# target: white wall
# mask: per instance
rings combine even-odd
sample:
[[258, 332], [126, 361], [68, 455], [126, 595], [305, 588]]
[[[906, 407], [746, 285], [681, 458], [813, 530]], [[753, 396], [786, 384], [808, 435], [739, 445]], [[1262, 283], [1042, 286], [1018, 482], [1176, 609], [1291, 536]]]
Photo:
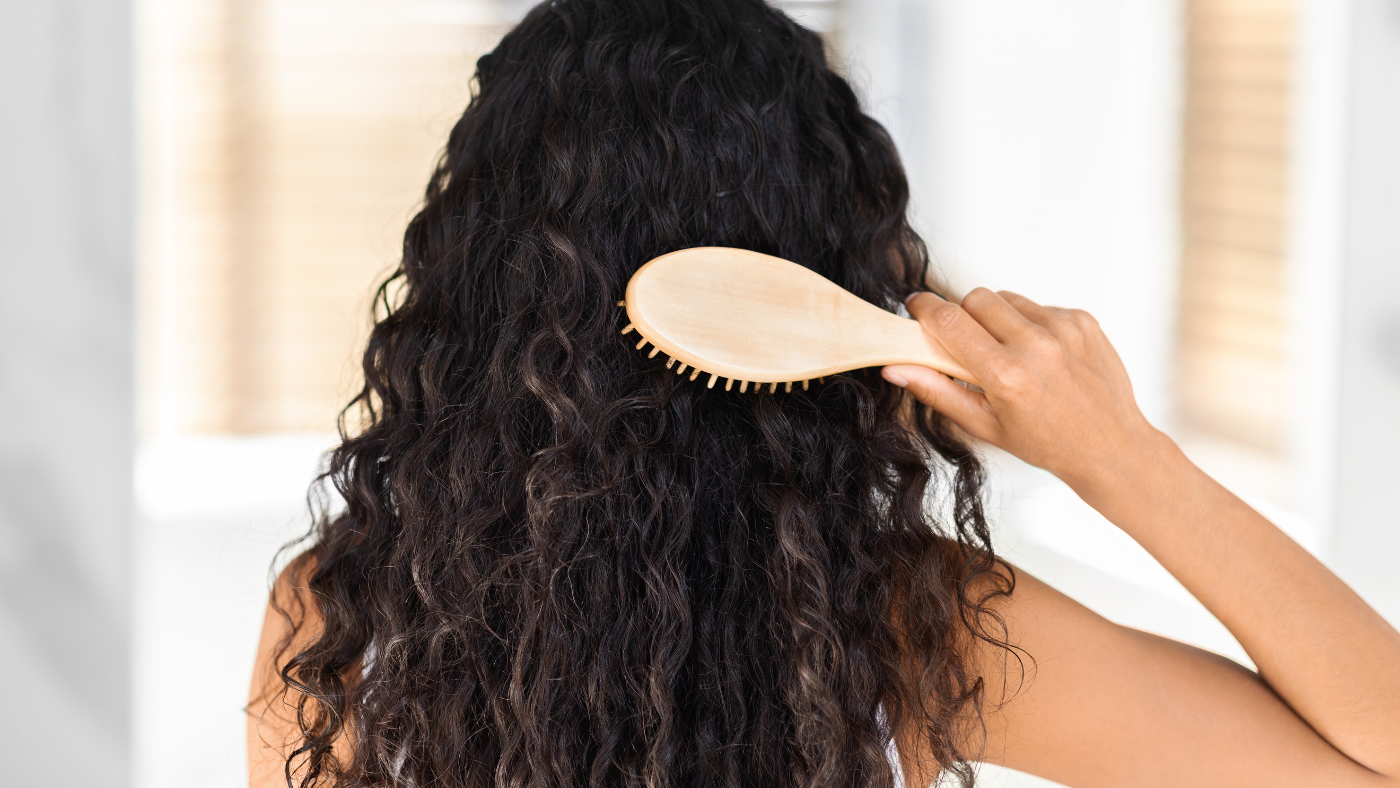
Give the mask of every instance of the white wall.
[[1400, 461], [1400, 3], [1395, 0], [1353, 0], [1352, 8], [1346, 170], [1340, 304], [1340, 345], [1337, 410], [1336, 517], [1332, 558], [1340, 574], [1394, 622], [1400, 622]]
[[306, 504], [307, 488], [317, 472], [321, 452], [335, 443], [335, 435], [284, 435], [252, 437], [215, 436], [156, 440], [141, 446], [136, 469], [138, 516], [134, 535], [135, 573], [133, 580], [133, 783], [141, 788], [236, 788], [247, 785], [244, 707], [247, 701], [255, 649], [265, 610], [272, 558], [285, 542], [305, 533], [310, 520]]
[[133, 403], [133, 156], [131, 11], [119, 0], [0, 3], [0, 248], [5, 296], [0, 321], [0, 407], [6, 418], [0, 433], [0, 783], [17, 786], [126, 786], [129, 691], [128, 608]]
[[1100, 319], [1127, 362], [1144, 409], [1159, 424], [1168, 417], [1177, 261], [1177, 173], [1181, 69], [1178, 1], [1174, 0], [852, 0], [846, 10], [852, 76], [896, 137], [909, 172], [917, 222], [955, 288], [965, 290], [979, 285], [1016, 290], [1041, 301], [1089, 309]]

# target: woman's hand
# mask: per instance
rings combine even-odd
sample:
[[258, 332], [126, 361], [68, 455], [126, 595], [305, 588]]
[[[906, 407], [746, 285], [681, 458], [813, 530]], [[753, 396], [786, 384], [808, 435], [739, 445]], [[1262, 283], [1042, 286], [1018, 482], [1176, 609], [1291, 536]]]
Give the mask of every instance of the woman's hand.
[[932, 369], [906, 365], [886, 366], [884, 376], [960, 424], [968, 432], [1060, 476], [1093, 507], [1144, 547], [1229, 629], [1260, 669], [1256, 677], [1173, 643], [1105, 623], [1035, 582], [1016, 590], [1006, 614], [1022, 644], [1039, 662], [1025, 701], [1005, 706], [990, 753], [1005, 745], [1004, 763], [1073, 785], [1164, 784], [1383, 786], [1400, 786], [1400, 634], [1312, 555], [1194, 465], [1167, 437], [1150, 426], [1137, 408], [1123, 364], [1093, 319], [1083, 312], [1044, 307], [1018, 295], [978, 289], [967, 295], [960, 307], [921, 292], [908, 300], [910, 314], [974, 376], [984, 393], [968, 391]]
[[1042, 306], [1021, 295], [978, 288], [967, 294], [960, 306], [928, 293], [916, 293], [907, 300], [908, 312], [973, 375], [984, 392], [969, 391], [942, 374], [922, 366], [894, 365], [883, 368], [884, 377], [956, 421], [965, 431], [1057, 476], [1075, 486], [1097, 479], [1135, 453], [1166, 439], [1147, 422], [1136, 405], [1125, 367], [1093, 317], [1082, 311]]

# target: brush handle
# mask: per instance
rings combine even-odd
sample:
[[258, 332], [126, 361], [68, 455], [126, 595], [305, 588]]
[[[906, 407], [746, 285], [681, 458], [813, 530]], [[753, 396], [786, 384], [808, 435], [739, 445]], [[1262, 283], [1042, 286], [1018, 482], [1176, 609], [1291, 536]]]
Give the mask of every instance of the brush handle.
[[883, 366], [895, 364], [913, 364], [931, 368], [951, 377], [973, 384], [978, 383], [967, 369], [956, 361], [940, 342], [928, 334], [918, 321], [887, 312], [871, 305], [872, 309], [844, 326], [842, 335], [850, 337], [851, 351], [865, 362], [863, 366]]

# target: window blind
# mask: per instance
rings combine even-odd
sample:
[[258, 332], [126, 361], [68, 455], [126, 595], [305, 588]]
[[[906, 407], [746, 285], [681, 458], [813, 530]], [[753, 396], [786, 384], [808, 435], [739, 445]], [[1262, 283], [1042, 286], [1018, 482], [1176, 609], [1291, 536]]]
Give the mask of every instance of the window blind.
[[1282, 452], [1285, 417], [1285, 245], [1294, 6], [1290, 0], [1187, 0], [1187, 68], [1182, 183], [1182, 247], [1177, 389], [1179, 416], [1184, 427], [1260, 449]]
[[328, 431], [351, 392], [367, 327], [371, 287], [397, 262], [404, 225], [418, 203], [448, 130], [467, 102], [475, 60], [497, 41], [509, 23], [497, 2], [388, 0], [146, 0], [141, 9], [143, 153], [142, 426], [146, 435]]

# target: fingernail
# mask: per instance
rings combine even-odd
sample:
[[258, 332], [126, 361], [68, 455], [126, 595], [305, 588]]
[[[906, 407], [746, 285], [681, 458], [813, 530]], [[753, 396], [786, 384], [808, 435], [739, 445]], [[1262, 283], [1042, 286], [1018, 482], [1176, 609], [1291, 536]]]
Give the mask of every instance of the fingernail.
[[899, 387], [903, 388], [908, 385], [908, 380], [901, 376], [888, 370], [883, 370], [882, 373], [883, 377], [888, 381]]

